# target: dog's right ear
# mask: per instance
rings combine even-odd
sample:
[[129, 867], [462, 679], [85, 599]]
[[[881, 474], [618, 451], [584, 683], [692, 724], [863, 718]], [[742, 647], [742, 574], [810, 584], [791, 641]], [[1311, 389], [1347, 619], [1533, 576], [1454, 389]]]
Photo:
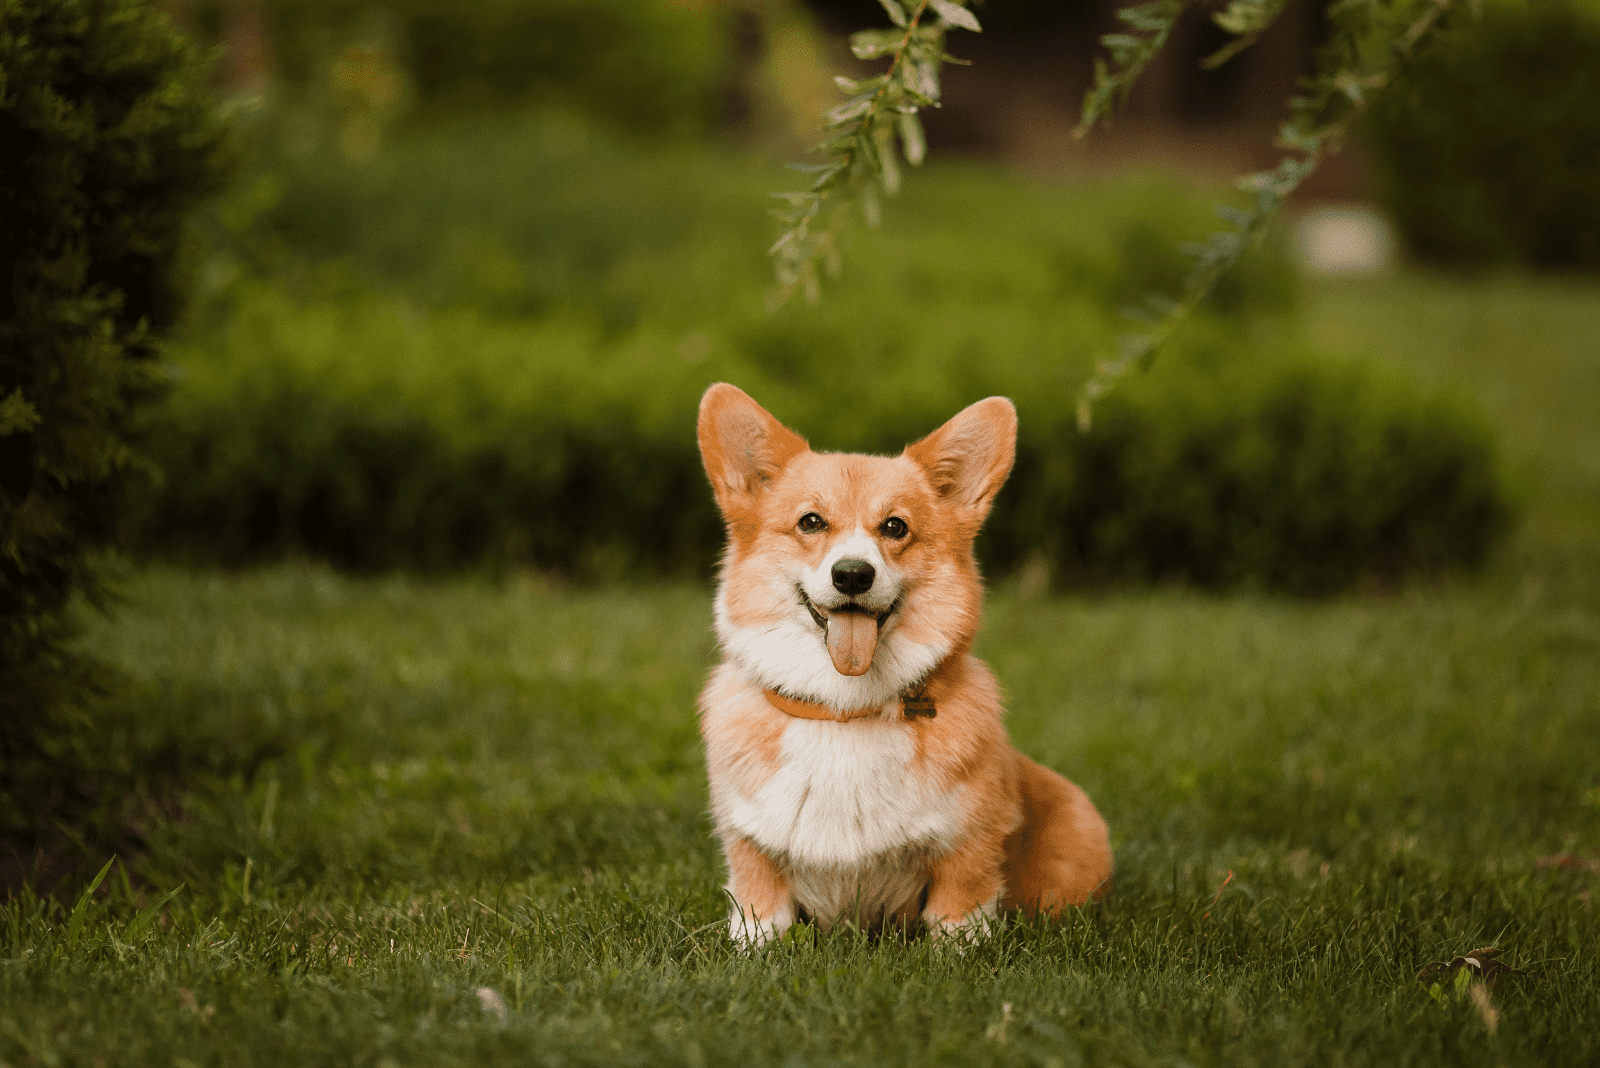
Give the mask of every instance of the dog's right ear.
[[712, 384], [701, 400], [698, 422], [698, 441], [704, 465], [720, 509], [728, 517], [753, 503], [761, 488], [779, 473], [791, 458], [809, 448], [805, 439], [784, 426], [743, 391], [728, 383]]

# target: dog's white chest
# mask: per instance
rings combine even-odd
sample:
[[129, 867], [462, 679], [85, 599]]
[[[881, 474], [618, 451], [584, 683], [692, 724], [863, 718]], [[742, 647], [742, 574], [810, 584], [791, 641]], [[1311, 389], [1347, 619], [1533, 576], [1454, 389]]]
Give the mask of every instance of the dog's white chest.
[[942, 790], [924, 780], [914, 769], [915, 744], [904, 724], [862, 719], [845, 724], [797, 719], [783, 733], [778, 771], [752, 796], [732, 799], [731, 824], [787, 868], [798, 900], [818, 914], [835, 913], [853, 898], [868, 911], [894, 906], [920, 888], [927, 858], [949, 850], [961, 827], [960, 788]]

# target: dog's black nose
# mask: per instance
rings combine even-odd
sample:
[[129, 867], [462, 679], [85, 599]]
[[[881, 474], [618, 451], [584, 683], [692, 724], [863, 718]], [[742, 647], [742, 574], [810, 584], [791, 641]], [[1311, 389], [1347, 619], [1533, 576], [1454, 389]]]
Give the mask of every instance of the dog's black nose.
[[838, 560], [832, 567], [831, 576], [834, 587], [842, 593], [851, 596], [864, 593], [871, 588], [875, 577], [875, 570], [871, 564], [864, 560], [852, 558]]

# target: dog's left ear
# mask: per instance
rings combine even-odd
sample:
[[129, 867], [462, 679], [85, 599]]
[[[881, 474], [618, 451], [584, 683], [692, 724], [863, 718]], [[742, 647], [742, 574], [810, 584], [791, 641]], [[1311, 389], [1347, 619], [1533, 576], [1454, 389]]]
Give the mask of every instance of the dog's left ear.
[[1016, 408], [1008, 398], [990, 397], [965, 408], [932, 434], [906, 448], [905, 454], [923, 467], [934, 489], [944, 498], [972, 512], [975, 520], [981, 522], [1006, 479], [1014, 461], [1017, 424]]

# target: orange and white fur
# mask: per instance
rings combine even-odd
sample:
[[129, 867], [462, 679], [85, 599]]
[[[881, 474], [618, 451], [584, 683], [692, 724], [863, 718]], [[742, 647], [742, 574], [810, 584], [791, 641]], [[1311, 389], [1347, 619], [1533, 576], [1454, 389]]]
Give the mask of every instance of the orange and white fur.
[[745, 946], [759, 945], [808, 915], [821, 927], [849, 920], [868, 928], [924, 920], [933, 934], [978, 927], [1012, 908], [1051, 914], [1102, 894], [1112, 872], [1107, 825], [1079, 787], [1014, 750], [1004, 730], [999, 690], [987, 666], [968, 652], [980, 622], [982, 591], [972, 543], [1013, 462], [1016, 428], [1015, 407], [998, 396], [972, 405], [897, 457], [817, 453], [738, 388], [718, 383], [702, 399], [698, 425], [699, 448], [729, 535], [713, 611], [724, 662], [714, 670], [699, 701], [714, 819], [729, 868], [730, 936]]

